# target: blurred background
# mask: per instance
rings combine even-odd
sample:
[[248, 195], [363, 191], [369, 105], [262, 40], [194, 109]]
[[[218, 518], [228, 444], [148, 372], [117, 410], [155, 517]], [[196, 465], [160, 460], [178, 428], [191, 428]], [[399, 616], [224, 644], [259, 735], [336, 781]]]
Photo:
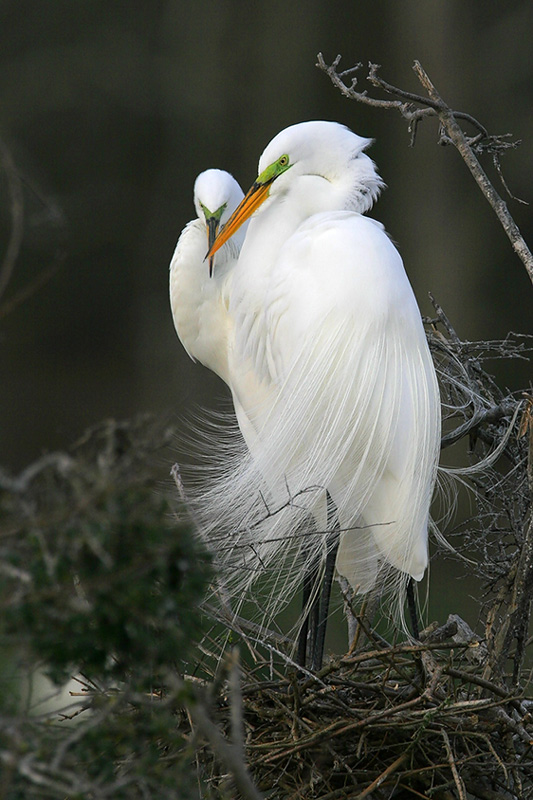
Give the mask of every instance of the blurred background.
[[[289, 124], [312, 118], [335, 119], [376, 140], [371, 153], [389, 187], [371, 214], [383, 222], [400, 249], [423, 313], [431, 313], [427, 292], [432, 290], [463, 338], [498, 338], [509, 330], [530, 331], [533, 307], [533, 292], [526, 273], [455, 150], [436, 146], [437, 126], [432, 120], [422, 124], [415, 148], [410, 150], [406, 125], [399, 115], [365, 107], [343, 98], [314, 64], [320, 50], [329, 61], [342, 52], [344, 68], [370, 61], [382, 64], [382, 77], [403, 88], [421, 92], [411, 64], [418, 58], [446, 100], [455, 108], [471, 112], [494, 133], [511, 133], [524, 144], [503, 156], [504, 175], [514, 194], [530, 202], [533, 167], [533, 53], [527, 31], [533, 30], [533, 4], [524, 1], [490, 4], [419, 0], [359, 2], [324, 0], [258, 2], [159, 0], [110, 3], [105, 0], [1, 0], [0, 11], [3, 44], [0, 59], [0, 133], [23, 181], [24, 207], [23, 245], [9, 286], [1, 302], [0, 464], [17, 471], [41, 453], [65, 446], [101, 417], [126, 417], [143, 410], [177, 417], [193, 404], [211, 404], [225, 393], [219, 380], [187, 358], [174, 333], [167, 297], [168, 266], [179, 232], [193, 215], [192, 188], [196, 173], [213, 165], [230, 170], [246, 189], [255, 178], [258, 156], [274, 134]], [[2, 256], [11, 230], [10, 203], [4, 172], [0, 177]], [[533, 242], [531, 207], [507, 201], [528, 242]], [[528, 384], [524, 373], [504, 376], [511, 389]]]
[[[400, 116], [345, 100], [315, 64], [319, 50], [329, 63], [340, 52], [344, 68], [371, 61], [382, 64], [382, 77], [403, 88], [422, 94], [411, 64], [418, 58], [449, 105], [476, 116], [493, 133], [510, 133], [523, 144], [502, 157], [507, 183], [517, 197], [532, 202], [533, 146], [533, 6], [531, 2], [482, 3], [375, 0], [368, 2], [328, 0], [241, 2], [234, 0], [133, 0], [111, 3], [106, 0], [1, 0], [0, 15], [3, 42], [0, 57], [0, 134], [23, 182], [23, 242], [10, 283], [0, 302], [0, 465], [15, 472], [40, 455], [68, 445], [90, 425], [105, 417], [123, 418], [146, 411], [175, 420], [196, 405], [213, 407], [226, 393], [217, 378], [189, 360], [175, 336], [168, 303], [168, 267], [179, 232], [193, 215], [192, 186], [198, 171], [215, 166], [230, 170], [246, 190], [255, 177], [258, 157], [272, 136], [291, 123], [314, 118], [335, 119], [376, 140], [371, 153], [389, 187], [371, 214], [384, 223], [402, 254], [423, 314], [432, 314], [427, 291], [433, 292], [462, 338], [503, 338], [508, 330], [531, 332], [533, 291], [525, 270], [456, 151], [437, 146], [438, 130], [434, 120], [421, 124], [415, 148], [410, 148], [406, 125]], [[4, 254], [11, 230], [11, 204], [4, 170], [0, 176], [0, 243]], [[494, 364], [499, 380], [516, 390], [530, 382], [528, 364]], [[508, 204], [527, 241], [533, 243], [531, 207], [508, 199]], [[489, 158], [485, 169], [504, 194]]]

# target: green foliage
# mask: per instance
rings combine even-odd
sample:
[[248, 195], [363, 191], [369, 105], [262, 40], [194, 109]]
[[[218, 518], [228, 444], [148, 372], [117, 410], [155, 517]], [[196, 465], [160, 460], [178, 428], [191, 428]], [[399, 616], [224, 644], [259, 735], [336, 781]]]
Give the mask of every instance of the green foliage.
[[24, 543], [25, 559], [31, 580], [21, 586], [12, 578], [12, 593], [17, 593], [17, 602], [10, 602], [5, 612], [4, 625], [7, 633], [15, 635], [22, 631], [38, 657], [44, 660], [57, 682], [75, 669], [90, 673], [96, 670], [101, 675], [121, 676], [139, 664], [151, 664], [155, 670], [161, 665], [183, 660], [198, 625], [198, 603], [205, 585], [206, 563], [186, 527], [171, 529], [167, 521], [169, 506], [147, 486], [105, 488], [95, 492], [84, 509], [76, 508], [49, 527], [33, 530], [29, 527], [19, 532]]
[[194, 796], [185, 776], [190, 773], [190, 756], [176, 730], [183, 705], [183, 685], [176, 679], [202, 633], [201, 603], [210, 573], [209, 559], [187, 525], [176, 523], [168, 500], [154, 476], [153, 453], [161, 445], [160, 434], [143, 421], [128, 424], [106, 423], [90, 433], [68, 453], [43, 460], [17, 490], [0, 495], [0, 569], [4, 577], [0, 591], [0, 640], [18, 655], [19, 661], [46, 673], [58, 685], [79, 672], [84, 676], [83, 712], [76, 717], [76, 727], [56, 713], [45, 719], [23, 715], [0, 693], [0, 749], [4, 754], [5, 779], [0, 780], [0, 798], [40, 797], [176, 798], [176, 784], [180, 784], [180, 797]]

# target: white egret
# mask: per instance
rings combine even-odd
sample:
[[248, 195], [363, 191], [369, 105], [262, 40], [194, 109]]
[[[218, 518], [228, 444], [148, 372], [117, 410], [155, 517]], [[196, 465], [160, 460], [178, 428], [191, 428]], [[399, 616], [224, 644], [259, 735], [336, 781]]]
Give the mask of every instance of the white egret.
[[227, 172], [217, 169], [209, 169], [199, 174], [194, 185], [194, 203], [198, 217], [186, 225], [180, 236], [170, 264], [170, 301], [173, 319], [177, 334], [190, 357], [195, 361], [199, 361], [228, 383], [227, 344], [232, 324], [228, 311], [228, 283], [246, 231], [246, 225], [225, 246], [216, 257], [216, 270], [213, 276], [213, 262], [204, 260], [206, 253], [213, 243], [220, 225], [227, 220], [243, 198], [243, 193], [237, 181]]
[[[228, 370], [228, 348], [234, 340], [233, 317], [228, 311], [230, 289], [233, 271], [248, 225], [246, 221], [214, 257], [206, 259], [207, 250], [211, 248], [219, 229], [229, 218], [244, 197], [241, 187], [229, 172], [218, 169], [208, 169], [199, 174], [194, 182], [193, 201], [198, 216], [186, 225], [179, 238], [170, 265], [169, 285], [170, 303], [175, 329], [184, 348], [193, 361], [198, 361], [218, 375], [230, 388], [239, 426], [250, 447], [254, 438], [254, 431], [238, 399], [233, 393], [232, 382]], [[249, 384], [254, 379], [250, 375]]]
[[[227, 378], [252, 458], [228, 469], [204, 500], [213, 533], [225, 525], [231, 540], [217, 546], [239, 594], [267, 569], [272, 575], [270, 612], [278, 610], [304, 578], [309, 596], [311, 579], [321, 558], [322, 572], [332, 571], [331, 557], [336, 558], [336, 569], [358, 592], [367, 592], [380, 580], [396, 575], [395, 588], [402, 591], [409, 576], [419, 582], [426, 569], [429, 507], [435, 481], [440, 438], [440, 405], [436, 377], [417, 304], [399, 254], [381, 224], [365, 216], [383, 186], [371, 159], [364, 152], [371, 142], [337, 123], [318, 121], [292, 125], [272, 139], [260, 158], [258, 178], [217, 236], [210, 257], [252, 217], [237, 263], [233, 265], [228, 310], [231, 322], [230, 347], [223, 346], [212, 362], [219, 369], [219, 359], [227, 356]], [[250, 517], [243, 520], [259, 474], [268, 489]], [[302, 513], [314, 516], [318, 534], [301, 537]], [[320, 666], [322, 641], [312, 657], [314, 667]], [[291, 514], [279, 513], [284, 502]], [[327, 601], [320, 612], [327, 615]]]

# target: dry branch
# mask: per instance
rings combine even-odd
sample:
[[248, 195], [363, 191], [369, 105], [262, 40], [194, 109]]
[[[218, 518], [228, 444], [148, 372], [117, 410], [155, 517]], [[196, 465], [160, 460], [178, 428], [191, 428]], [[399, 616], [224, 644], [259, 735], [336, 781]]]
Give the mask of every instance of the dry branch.
[[[367, 79], [372, 85], [398, 98], [394, 100], [386, 100], [370, 97], [366, 91], [358, 91], [356, 73], [363, 65], [358, 63], [354, 68], [339, 72], [337, 68], [342, 57], [338, 57], [328, 66], [319, 52], [317, 66], [326, 73], [342, 94], [348, 98], [376, 107], [398, 110], [407, 121], [411, 137], [411, 144], [414, 144], [418, 124], [424, 118], [433, 116], [438, 118], [445, 135], [440, 137], [440, 143], [451, 143], [456, 147], [484, 195], [496, 214], [514, 250], [524, 265], [533, 284], [533, 256], [506, 205], [488, 178], [476, 154], [490, 153], [506, 191], [510, 193], [503, 178], [499, 158], [501, 153], [510, 147], [516, 147], [519, 142], [510, 142], [507, 135], [489, 135], [485, 127], [469, 114], [453, 110], [442, 98], [418, 60], [414, 62], [413, 68], [420, 82], [428, 93], [427, 97], [403, 90], [385, 81], [378, 75], [379, 65], [370, 64]], [[465, 136], [457, 120], [466, 121], [477, 129], [477, 134], [472, 137]], [[351, 76], [350, 86], [345, 82]]]

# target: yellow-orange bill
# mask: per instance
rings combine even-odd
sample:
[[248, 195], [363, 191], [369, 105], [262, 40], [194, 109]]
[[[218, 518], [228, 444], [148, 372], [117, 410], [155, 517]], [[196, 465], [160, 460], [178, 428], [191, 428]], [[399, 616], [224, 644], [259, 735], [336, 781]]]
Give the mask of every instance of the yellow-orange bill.
[[259, 184], [255, 183], [247, 193], [239, 205], [219, 232], [208, 252], [206, 258], [211, 258], [224, 243], [229, 240], [238, 229], [255, 211], [268, 196], [270, 186], [270, 182], [265, 184]]

